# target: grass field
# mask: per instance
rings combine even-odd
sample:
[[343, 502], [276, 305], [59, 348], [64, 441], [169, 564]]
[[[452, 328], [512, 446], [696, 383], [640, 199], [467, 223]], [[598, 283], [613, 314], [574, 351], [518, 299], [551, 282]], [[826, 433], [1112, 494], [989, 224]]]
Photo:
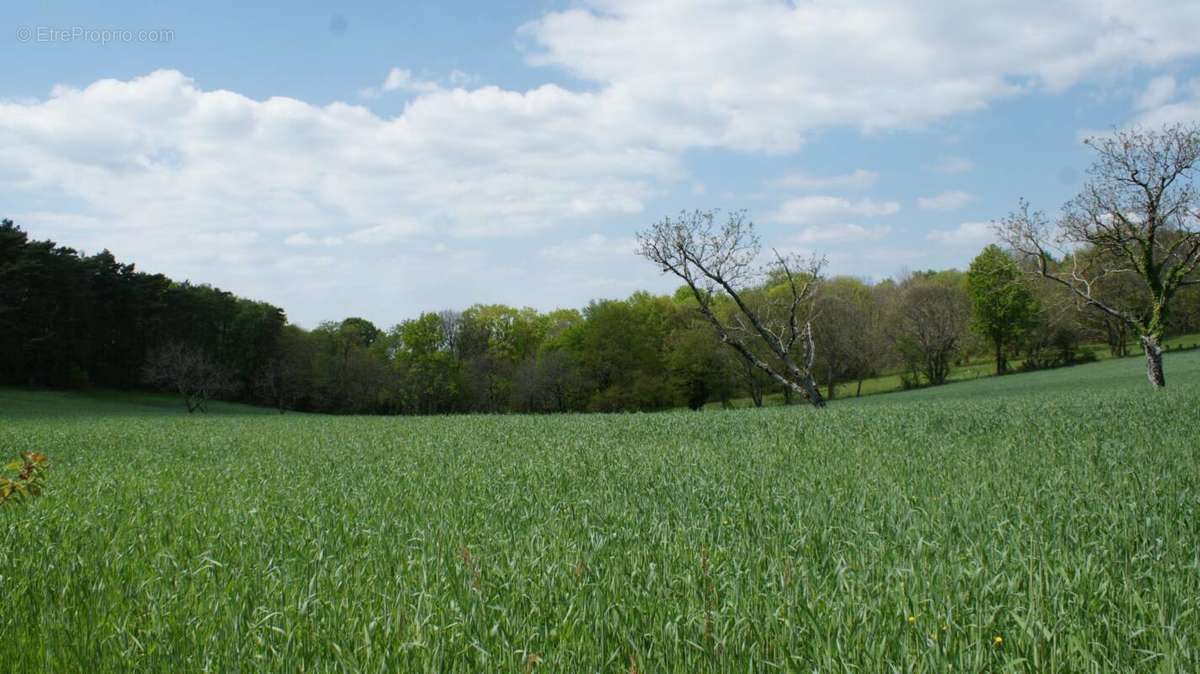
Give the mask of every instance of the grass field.
[[835, 403], [822, 413], [804, 407], [608, 416], [400, 418], [281, 417], [224, 405], [209, 417], [189, 417], [165, 400], [0, 391], [0, 450], [39, 450], [51, 456], [50, 489], [39, 501], [0, 510], [0, 672], [182, 672], [770, 672], [1196, 672], [1200, 664], [1200, 352], [1167, 356], [1168, 390], [1150, 392], [1138, 358]]
[[[837, 398], [874, 395], [904, 390], [901, 373], [889, 372], [884, 374], [864, 380], [860, 391], [856, 381], [835, 384], [835, 393]], [[972, 356], [967, 362], [953, 367], [947, 383], [954, 383], [995, 376], [995, 361], [992, 356]], [[1163, 346], [1169, 351], [1182, 351], [1200, 348], [1200, 333], [1171, 336], [1163, 341]], [[1079, 349], [1092, 355], [1098, 362], [1114, 358], [1107, 346], [1100, 344], [1085, 344]], [[785, 403], [782, 393], [771, 393], [764, 396], [764, 405], [781, 405]], [[749, 397], [730, 400], [731, 407], [740, 408], [753, 406], [753, 402]], [[1128, 359], [1144, 359], [1140, 346], [1135, 343], [1130, 345]], [[1008, 364], [1014, 373], [1018, 373], [1025, 359], [1015, 356]], [[719, 402], [711, 402], [707, 404], [707, 409], [718, 409], [724, 406]], [[828, 389], [821, 385], [821, 390], [824, 395]]]

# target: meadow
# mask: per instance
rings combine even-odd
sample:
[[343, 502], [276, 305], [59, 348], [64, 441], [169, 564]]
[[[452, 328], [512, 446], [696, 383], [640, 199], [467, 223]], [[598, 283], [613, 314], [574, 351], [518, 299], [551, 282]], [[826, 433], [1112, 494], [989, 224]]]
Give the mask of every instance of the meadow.
[[172, 399], [0, 391], [0, 452], [41, 451], [52, 459], [48, 491], [39, 500], [0, 509], [0, 671], [176, 672], [1200, 672], [1200, 352], [1169, 354], [1166, 391], [1151, 392], [1137, 358], [836, 402], [823, 412], [804, 407], [650, 414], [372, 418], [277, 415], [229, 404], [191, 417]]

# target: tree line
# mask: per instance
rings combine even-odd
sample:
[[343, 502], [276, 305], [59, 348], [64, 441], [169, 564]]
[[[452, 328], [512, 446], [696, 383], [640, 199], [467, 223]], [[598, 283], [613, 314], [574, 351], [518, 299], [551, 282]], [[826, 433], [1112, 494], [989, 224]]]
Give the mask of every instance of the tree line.
[[[48, 241], [35, 241], [9, 220], [0, 224], [0, 381], [9, 384], [55, 387], [158, 388], [177, 392], [196, 410], [214, 396], [291, 410], [338, 413], [409, 414], [655, 410], [745, 400], [760, 406], [772, 394], [796, 400], [796, 391], [753, 365], [723, 341], [687, 285], [669, 297], [639, 291], [627, 298], [595, 301], [583, 308], [548, 311], [494, 304], [425, 313], [384, 330], [359, 317], [323, 323], [310, 331], [288, 323], [282, 309], [207, 286], [182, 283], [117, 262], [107, 251], [88, 256]], [[819, 292], [802, 296], [805, 314], [811, 318], [811, 367], [814, 383], [831, 399], [840, 385], [857, 394], [866, 378], [899, 371], [905, 386], [944, 384], [954, 365], [975, 355], [994, 354], [1002, 372], [1013, 359], [1027, 369], [1078, 362], [1083, 342], [1104, 341], [1115, 355], [1122, 355], [1133, 335], [1107, 314], [1081, 311], [1066, 288], [1030, 282], [1009, 253], [990, 245], [967, 270], [922, 271], [874, 283], [853, 277], [822, 278]], [[794, 300], [787, 276], [770, 274], [740, 288], [739, 300], [759, 316], [767, 330], [787, 333], [788, 312], [771, 310]], [[1200, 298], [1189, 288], [1172, 317], [1171, 332], [1200, 332]], [[701, 295], [713, 319], [736, 327], [740, 310], [729, 293]], [[746, 341], [746, 348], [765, 363], [782, 359], [765, 341]]]
[[138, 272], [133, 265], [117, 261], [107, 250], [91, 256], [49, 241], [35, 241], [9, 220], [0, 221], [0, 382], [12, 385], [69, 388], [92, 386], [127, 389], [145, 385], [144, 368], [151, 353], [169, 343], [190, 344], [225, 369], [231, 381], [244, 389], [250, 386], [268, 361], [275, 356], [286, 319], [283, 310], [270, 304], [248, 300], [206, 285], [180, 284], [162, 275]]

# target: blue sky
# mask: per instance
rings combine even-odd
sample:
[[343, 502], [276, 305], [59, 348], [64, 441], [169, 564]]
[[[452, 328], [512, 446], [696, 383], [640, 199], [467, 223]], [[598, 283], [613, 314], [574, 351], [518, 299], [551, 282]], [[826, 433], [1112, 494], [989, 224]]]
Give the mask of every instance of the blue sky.
[[[632, 235], [651, 221], [686, 208], [747, 209], [770, 247], [828, 255], [833, 273], [883, 278], [908, 269], [963, 265], [991, 238], [986, 223], [1013, 208], [1020, 196], [1051, 212], [1080, 188], [1089, 159], [1082, 137], [1119, 126], [1200, 119], [1200, 5], [1189, 1], [903, 2], [888, 0], [585, 0], [578, 2], [207, 3], [175, 8], [157, 3], [46, 3], [0, 9], [0, 58], [10, 65], [0, 76], [0, 216], [12, 218], [33, 234], [92, 252], [105, 247], [145, 269], [212, 284], [281, 305], [302, 325], [359, 314], [386, 326], [424, 311], [488, 301], [548, 308], [673, 285], [632, 253]], [[110, 44], [97, 43], [101, 30], [116, 31]]]

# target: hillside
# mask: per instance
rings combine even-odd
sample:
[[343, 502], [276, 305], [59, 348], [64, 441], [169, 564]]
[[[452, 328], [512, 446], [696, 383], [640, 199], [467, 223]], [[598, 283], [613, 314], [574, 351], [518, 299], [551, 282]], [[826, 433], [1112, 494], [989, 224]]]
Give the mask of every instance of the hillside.
[[[1076, 393], [1090, 393], [1139, 391], [1151, 399], [1157, 393], [1148, 387], [1145, 371], [1145, 361], [1139, 357], [1130, 357], [1049, 370], [1012, 374], [999, 377], [991, 376], [951, 383], [944, 386], [844, 399], [840, 402], [852, 405], [890, 405], [921, 401], [940, 401], [1020, 397], [1032, 395], [1051, 399]], [[1200, 384], [1200, 350], [1169, 353], [1164, 360], [1169, 391], [1173, 388], [1184, 388], [1190, 391]]]

